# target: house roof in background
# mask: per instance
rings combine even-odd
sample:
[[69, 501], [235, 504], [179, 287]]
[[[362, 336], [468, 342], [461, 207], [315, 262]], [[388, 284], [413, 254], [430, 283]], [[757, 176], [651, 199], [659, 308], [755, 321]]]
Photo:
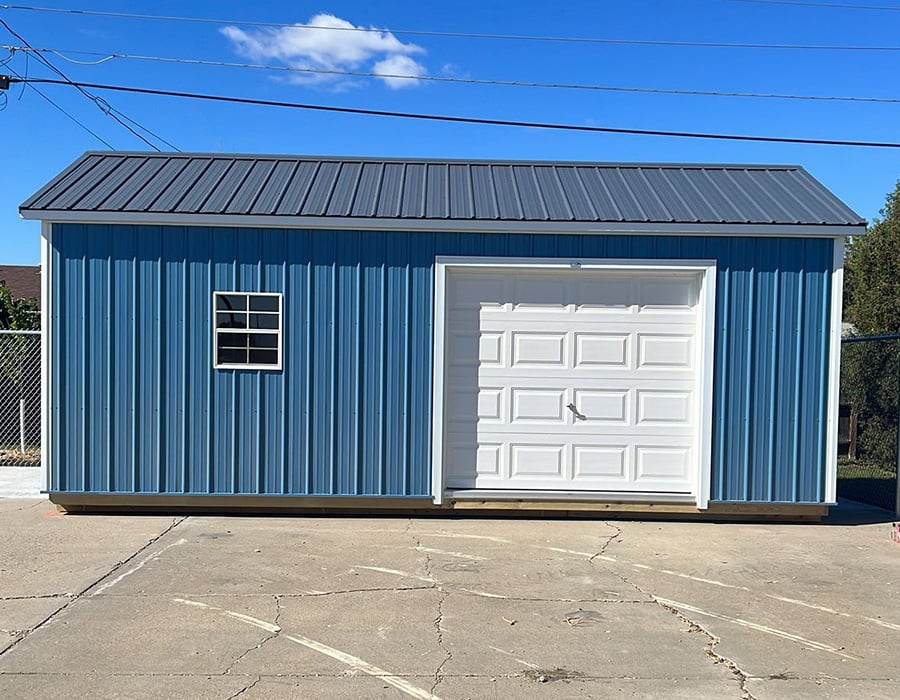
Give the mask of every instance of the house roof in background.
[[0, 265], [0, 282], [4, 283], [11, 291], [14, 298], [24, 299], [29, 298], [37, 299], [39, 304], [41, 297], [41, 287], [40, 266]]
[[54, 212], [133, 215], [260, 216], [289, 219], [354, 219], [429, 222], [558, 222], [668, 224], [726, 224], [864, 226], [866, 222], [800, 166], [610, 163], [522, 161], [471, 161], [216, 154], [88, 152], [20, 206], [25, 218], [53, 219]]

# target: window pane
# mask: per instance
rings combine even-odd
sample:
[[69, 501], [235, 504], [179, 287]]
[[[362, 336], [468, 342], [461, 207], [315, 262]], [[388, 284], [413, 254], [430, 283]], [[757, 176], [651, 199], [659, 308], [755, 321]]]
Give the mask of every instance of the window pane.
[[278, 335], [274, 334], [250, 334], [250, 338], [249, 340], [251, 348], [277, 349], [278, 345]]
[[246, 310], [246, 295], [232, 294], [218, 294], [216, 297], [216, 310]]
[[246, 328], [247, 317], [246, 313], [242, 312], [232, 313], [220, 311], [216, 313], [216, 318], [217, 328]]
[[266, 311], [277, 312], [279, 309], [279, 296], [272, 296], [250, 295], [250, 310], [261, 311]]
[[278, 355], [276, 350], [250, 350], [250, 364], [271, 365], [276, 365], [278, 361]]
[[249, 335], [245, 333], [219, 333], [217, 336], [217, 344], [218, 348], [236, 348], [247, 349], [249, 342]]
[[218, 349], [218, 364], [247, 364], [247, 351], [242, 349]]
[[279, 314], [264, 314], [250, 313], [250, 328], [278, 330], [279, 324]]

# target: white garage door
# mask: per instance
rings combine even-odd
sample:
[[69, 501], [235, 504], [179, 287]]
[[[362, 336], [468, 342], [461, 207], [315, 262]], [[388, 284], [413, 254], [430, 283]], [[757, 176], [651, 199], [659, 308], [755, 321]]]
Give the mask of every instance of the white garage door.
[[696, 491], [698, 460], [698, 363], [700, 274], [696, 272], [614, 271], [575, 269], [465, 271], [456, 267], [448, 273], [446, 293], [444, 403], [444, 465], [447, 488], [551, 490], [689, 494]]

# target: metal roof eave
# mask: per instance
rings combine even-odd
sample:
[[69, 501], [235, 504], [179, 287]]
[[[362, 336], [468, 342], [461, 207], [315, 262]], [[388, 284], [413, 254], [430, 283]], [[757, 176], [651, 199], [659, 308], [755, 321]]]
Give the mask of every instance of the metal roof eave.
[[714, 235], [802, 237], [844, 237], [866, 233], [867, 224], [811, 224], [698, 222], [694, 223], [547, 221], [373, 218], [322, 216], [275, 216], [224, 214], [142, 213], [57, 210], [33, 210], [22, 208], [19, 213], [23, 219], [55, 223], [203, 226], [207, 227], [348, 230], [392, 232], [523, 233], [576, 234]]

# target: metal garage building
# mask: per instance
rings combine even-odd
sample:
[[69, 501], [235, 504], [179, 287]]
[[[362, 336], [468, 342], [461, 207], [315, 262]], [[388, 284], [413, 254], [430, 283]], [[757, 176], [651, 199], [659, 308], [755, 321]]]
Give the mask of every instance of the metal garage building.
[[445, 161], [192, 154], [88, 153], [21, 206], [22, 216], [43, 221], [46, 442], [49, 494], [61, 506], [166, 505], [184, 507], [517, 507], [663, 510], [669, 512], [818, 513], [835, 500], [837, 396], [844, 237], [864, 231], [865, 222], [798, 166]]

